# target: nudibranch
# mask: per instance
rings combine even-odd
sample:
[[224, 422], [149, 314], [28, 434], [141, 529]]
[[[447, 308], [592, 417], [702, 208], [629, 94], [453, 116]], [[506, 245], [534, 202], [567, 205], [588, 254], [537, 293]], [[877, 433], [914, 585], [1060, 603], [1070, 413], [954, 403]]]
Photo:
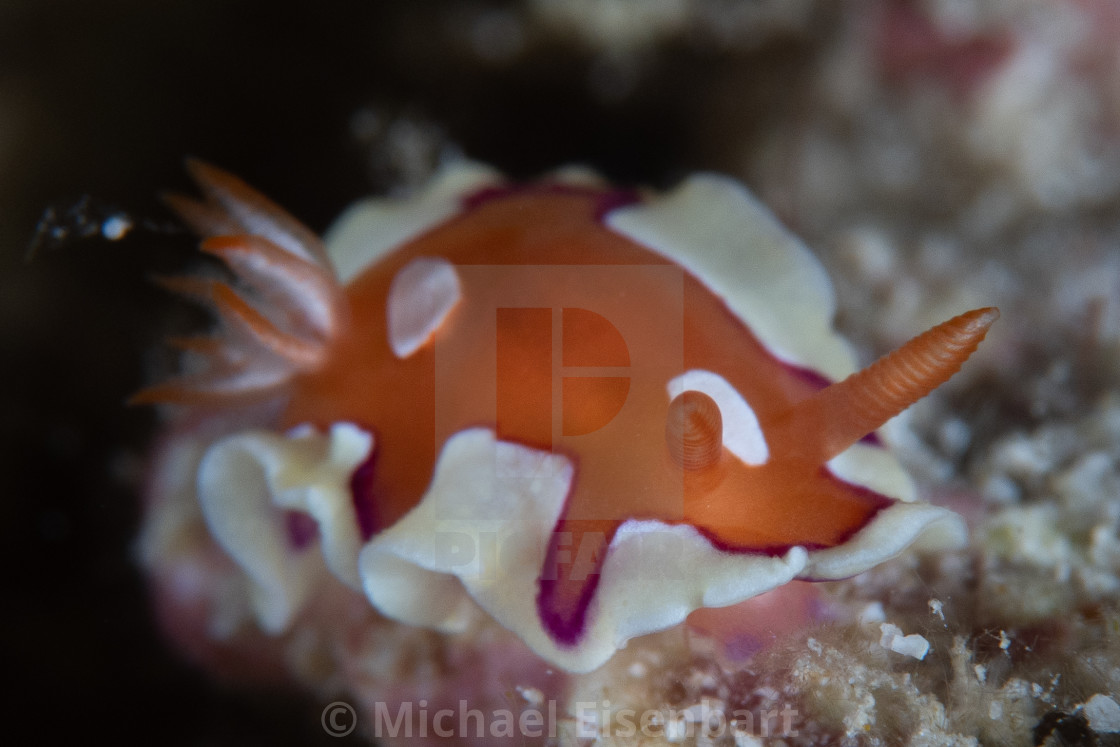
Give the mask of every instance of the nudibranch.
[[138, 401], [176, 403], [195, 422], [219, 422], [195, 440], [173, 488], [196, 502], [211, 534], [244, 575], [258, 625], [271, 634], [289, 629], [317, 586], [337, 578], [390, 619], [446, 631], [461, 630], [485, 614], [513, 631], [544, 660], [574, 673], [598, 668], [633, 637], [675, 626], [697, 608], [729, 606], [796, 579], [837, 579], [859, 574], [917, 542], [946, 547], [963, 543], [966, 527], [956, 513], [918, 501], [907, 475], [874, 434], [887, 421], [949, 378], [973, 352], [998, 314], [992, 307], [970, 311], [935, 327], [857, 374], [851, 349], [832, 329], [833, 293], [821, 265], [740, 184], [718, 175], [695, 175], [663, 196], [612, 188], [573, 168], [529, 184], [513, 184], [481, 165], [463, 163], [447, 168], [411, 199], [370, 199], [348, 210], [324, 240], [227, 172], [197, 163], [190, 168], [205, 198], [172, 197], [172, 206], [232, 272], [233, 280], [181, 279], [171, 285], [208, 303], [221, 323], [216, 335], [180, 342], [195, 363], [190, 372], [140, 393]]

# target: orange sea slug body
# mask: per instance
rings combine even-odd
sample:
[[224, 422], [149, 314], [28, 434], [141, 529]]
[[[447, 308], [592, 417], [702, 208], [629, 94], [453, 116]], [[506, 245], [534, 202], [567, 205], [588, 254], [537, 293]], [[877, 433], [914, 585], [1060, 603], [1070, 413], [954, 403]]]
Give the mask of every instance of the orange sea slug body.
[[[197, 168], [212, 204], [179, 201], [180, 210], [205, 233], [234, 233], [210, 249], [289, 269], [276, 274], [314, 282], [327, 320], [316, 321], [281, 297], [262, 312], [224, 292], [215, 303], [271, 355], [285, 360], [259, 387], [228, 384], [230, 372], [155, 390], [154, 398], [193, 399], [274, 395], [285, 402], [277, 429], [312, 426], [322, 433], [343, 422], [372, 435], [372, 447], [351, 471], [349, 511], [362, 536], [356, 571], [370, 600], [389, 616], [448, 629], [459, 623], [465, 608], [405, 586], [430, 583], [436, 595], [456, 589], [523, 637], [540, 654], [574, 671], [596, 667], [629, 637], [678, 622], [693, 608], [730, 604], [799, 576], [827, 579], [851, 574], [888, 557], [928, 529], [959, 540], [960, 520], [941, 509], [905, 501], [905, 479], [882, 449], [859, 441], [952, 375], [980, 341], [997, 313], [980, 308], [937, 327], [860, 374], [828, 387], [828, 379], [850, 372], [844, 347], [828, 329], [832, 299], [811, 300], [822, 281], [812, 261], [744, 191], [725, 180], [701, 176], [660, 202], [598, 186], [554, 180], [521, 187], [496, 185], [493, 175], [460, 186], [448, 175], [427, 194], [443, 215], [374, 250], [361, 265], [363, 216], [349, 218], [331, 246], [344, 265], [345, 284], [325, 288], [326, 259], [314, 250], [295, 261], [276, 240], [294, 232], [268, 228], [272, 207], [228, 174]], [[450, 560], [424, 535], [442, 534], [471, 544], [473, 555]], [[747, 226], [721, 232], [709, 226], [713, 210]], [[682, 238], [701, 242], [694, 256], [672, 256]], [[488, 559], [482, 545], [492, 532], [504, 557]], [[663, 245], [646, 246], [641, 239], [667, 223]], [[255, 225], [229, 203], [254, 206]], [[275, 452], [242, 443], [237, 454]], [[204, 468], [217, 485], [227, 469]], [[710, 569], [705, 579], [689, 579], [695, 569]]]

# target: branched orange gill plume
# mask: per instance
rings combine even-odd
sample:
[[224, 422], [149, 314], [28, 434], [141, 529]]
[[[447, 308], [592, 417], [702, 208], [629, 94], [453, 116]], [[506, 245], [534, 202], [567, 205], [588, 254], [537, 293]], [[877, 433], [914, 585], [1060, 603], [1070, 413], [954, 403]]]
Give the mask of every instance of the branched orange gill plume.
[[131, 399], [134, 404], [160, 402], [184, 404], [226, 403], [238, 399], [270, 396], [298, 374], [320, 366], [345, 314], [343, 297], [321, 240], [301, 223], [236, 177], [199, 161], [187, 164], [205, 199], [200, 200], [176, 194], [164, 198], [181, 219], [205, 238], [201, 250], [222, 259], [234, 275], [236, 286], [215, 279], [192, 277], [157, 279], [165, 288], [188, 297], [215, 312], [220, 327], [210, 338], [194, 339], [183, 346], [204, 365], [197, 371], [146, 389]]
[[775, 451], [793, 458], [824, 462], [836, 456], [948, 380], [974, 352], [1000, 314], [995, 307], [985, 307], [964, 313], [926, 331], [864, 369], [824, 389], [793, 407], [774, 427], [772, 441], [783, 445]]

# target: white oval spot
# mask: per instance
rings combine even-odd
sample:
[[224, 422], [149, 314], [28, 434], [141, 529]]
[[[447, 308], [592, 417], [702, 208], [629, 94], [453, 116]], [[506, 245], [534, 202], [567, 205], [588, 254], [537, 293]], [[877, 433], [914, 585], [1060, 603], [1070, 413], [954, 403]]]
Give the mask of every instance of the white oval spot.
[[757, 466], [765, 463], [768, 459], [768, 447], [757, 417], [750, 406], [738, 391], [723, 377], [707, 370], [690, 370], [670, 381], [667, 386], [670, 400], [686, 390], [700, 391], [711, 397], [719, 407], [723, 421], [723, 445], [744, 463]]
[[412, 261], [399, 271], [393, 281], [389, 292], [387, 312], [390, 344], [395, 355], [400, 358], [406, 358], [423, 346], [432, 333], [436, 331], [461, 297], [461, 284], [455, 267], [447, 259], [422, 257]]

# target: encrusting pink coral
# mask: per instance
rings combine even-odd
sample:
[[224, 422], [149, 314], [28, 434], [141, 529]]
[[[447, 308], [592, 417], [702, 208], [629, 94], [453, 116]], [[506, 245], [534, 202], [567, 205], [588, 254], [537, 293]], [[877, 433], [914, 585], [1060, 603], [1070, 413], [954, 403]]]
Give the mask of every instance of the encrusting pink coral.
[[[816, 580], [849, 577], [899, 553], [914, 541], [950, 547], [964, 540], [964, 522], [946, 509], [914, 501], [909, 480], [872, 432], [951, 376], [981, 341], [998, 312], [980, 308], [943, 323], [857, 375], [848, 346], [831, 330], [832, 291], [818, 263], [740, 185], [719, 176], [697, 175], [663, 197], [618, 190], [563, 172], [528, 185], [511, 185], [485, 167], [459, 163], [410, 200], [371, 200], [350, 209], [324, 242], [239, 180], [210, 166], [191, 165], [207, 200], [173, 197], [171, 206], [205, 238], [203, 249], [224, 260], [237, 281], [174, 281], [174, 286], [211, 306], [222, 325], [217, 335], [186, 344], [198, 369], [138, 394], [137, 401], [176, 404], [180, 419], [161, 454], [145, 529], [146, 560], [159, 580], [179, 563], [210, 556], [215, 543], [228, 559], [204, 608], [208, 636], [226, 638], [250, 621], [267, 635], [294, 634], [314, 620], [315, 635], [350, 639], [382, 616], [453, 636], [497, 623], [545, 661], [570, 673], [595, 670], [633, 637], [676, 626], [697, 609], [728, 607], [799, 578]], [[341, 601], [348, 621], [325, 625], [315, 610]], [[691, 625], [711, 628], [719, 614], [694, 613]]]

